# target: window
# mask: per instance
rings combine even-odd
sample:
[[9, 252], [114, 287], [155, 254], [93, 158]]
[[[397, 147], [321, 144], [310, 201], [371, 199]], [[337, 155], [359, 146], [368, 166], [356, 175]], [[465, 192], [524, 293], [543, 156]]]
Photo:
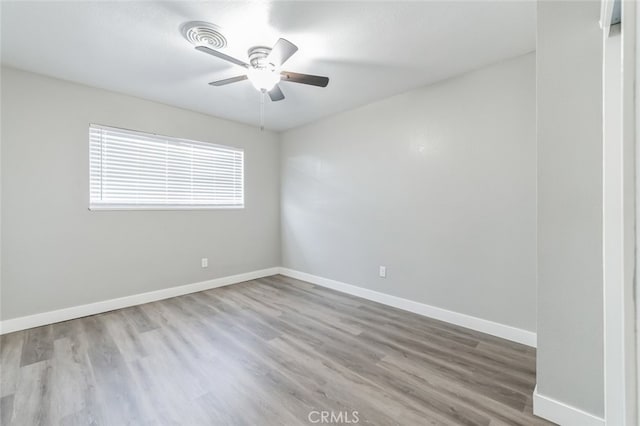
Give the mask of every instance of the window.
[[213, 208], [242, 208], [244, 204], [244, 150], [207, 143], [120, 129], [92, 124], [89, 129], [90, 149], [90, 209], [190, 209]]

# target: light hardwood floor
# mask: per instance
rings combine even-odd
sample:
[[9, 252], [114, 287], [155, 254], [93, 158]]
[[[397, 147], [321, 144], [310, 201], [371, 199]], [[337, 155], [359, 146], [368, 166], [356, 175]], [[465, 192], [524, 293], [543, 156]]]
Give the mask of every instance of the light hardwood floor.
[[531, 397], [535, 381], [535, 349], [280, 276], [275, 276], [5, 335], [1, 337], [0, 418], [1, 425], [299, 425], [325, 420], [342, 420], [342, 424], [409, 425], [533, 425], [550, 424], [532, 415]]

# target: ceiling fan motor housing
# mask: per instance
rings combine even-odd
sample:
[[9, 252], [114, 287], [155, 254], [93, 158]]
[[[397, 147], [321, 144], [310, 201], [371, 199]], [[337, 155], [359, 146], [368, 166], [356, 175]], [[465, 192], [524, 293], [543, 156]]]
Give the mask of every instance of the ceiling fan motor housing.
[[256, 46], [248, 49], [248, 55], [250, 62], [251, 66], [256, 69], [266, 69], [272, 71], [275, 69], [275, 65], [267, 61], [267, 58], [272, 49], [268, 47], [262, 46]]

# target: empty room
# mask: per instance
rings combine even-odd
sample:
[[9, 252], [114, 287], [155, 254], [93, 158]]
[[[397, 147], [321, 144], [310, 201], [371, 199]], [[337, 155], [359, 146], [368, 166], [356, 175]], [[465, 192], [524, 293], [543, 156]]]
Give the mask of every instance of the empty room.
[[639, 132], [640, 10], [635, 0], [311, 1], [0, 1], [0, 426], [60, 425], [484, 425], [639, 426], [637, 253]]

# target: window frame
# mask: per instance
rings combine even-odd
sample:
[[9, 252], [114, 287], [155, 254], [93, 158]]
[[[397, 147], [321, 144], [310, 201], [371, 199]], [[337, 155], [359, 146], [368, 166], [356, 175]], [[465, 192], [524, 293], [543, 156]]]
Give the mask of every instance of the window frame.
[[[245, 150], [242, 148], [214, 143], [206, 141], [199, 141], [191, 139], [175, 137], [151, 132], [147, 132], [120, 127], [95, 123], [89, 123], [88, 130], [88, 135], [89, 139], [88, 148], [89, 159], [88, 166], [88, 180], [89, 184], [88, 193], [89, 197], [88, 204], [88, 211], [186, 211], [190, 210], [194, 211], [211, 210], [235, 210], [244, 209], [246, 205], [245, 195], [246, 191], [245, 178]], [[137, 203], [93, 203], [91, 196], [91, 132], [92, 128], [112, 129], [116, 131], [121, 131], [133, 134], [137, 134], [144, 138], [155, 137], [165, 139], [176, 142], [181, 142], [199, 145], [206, 145], [229, 151], [235, 151], [242, 154], [242, 171], [241, 175], [242, 197], [242, 204], [230, 205], [232, 204], [177, 204]]]

